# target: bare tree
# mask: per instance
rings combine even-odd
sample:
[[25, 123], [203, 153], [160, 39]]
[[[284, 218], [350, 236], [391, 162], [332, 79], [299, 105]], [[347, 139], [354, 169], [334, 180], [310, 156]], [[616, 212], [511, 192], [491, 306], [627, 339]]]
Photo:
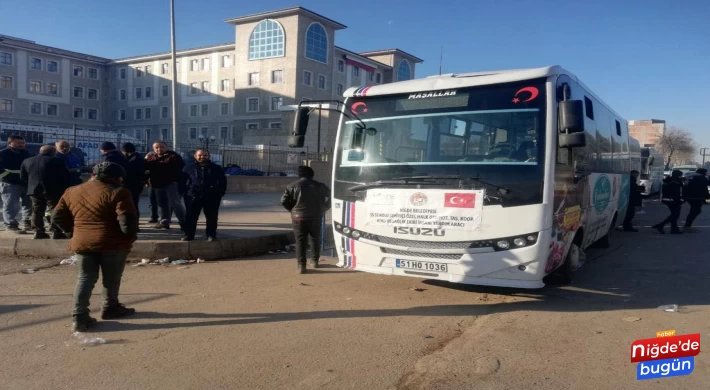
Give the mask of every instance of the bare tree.
[[658, 143], [660, 151], [665, 157], [665, 166], [668, 170], [674, 155], [678, 157], [682, 155], [690, 155], [695, 154], [696, 144], [690, 133], [686, 130], [671, 126], [668, 128], [660, 139]]

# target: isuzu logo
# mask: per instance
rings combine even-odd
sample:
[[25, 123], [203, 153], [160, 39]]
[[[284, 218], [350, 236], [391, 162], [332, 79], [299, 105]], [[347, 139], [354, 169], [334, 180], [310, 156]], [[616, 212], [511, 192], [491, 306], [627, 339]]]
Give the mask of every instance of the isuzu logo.
[[428, 236], [445, 236], [445, 229], [426, 228], [404, 227], [394, 227], [394, 233], [397, 234], [411, 235]]

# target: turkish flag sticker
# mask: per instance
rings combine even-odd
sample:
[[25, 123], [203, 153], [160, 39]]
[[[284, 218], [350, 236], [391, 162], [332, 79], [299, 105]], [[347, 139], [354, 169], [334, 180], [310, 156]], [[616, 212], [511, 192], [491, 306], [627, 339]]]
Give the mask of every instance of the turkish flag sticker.
[[463, 208], [475, 208], [475, 194], [471, 193], [445, 193], [445, 202], [444, 207]]

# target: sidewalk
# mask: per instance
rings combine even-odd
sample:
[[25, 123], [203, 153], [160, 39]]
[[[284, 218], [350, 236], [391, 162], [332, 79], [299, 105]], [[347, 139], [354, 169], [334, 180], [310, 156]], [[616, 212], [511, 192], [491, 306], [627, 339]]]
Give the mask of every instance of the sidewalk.
[[[194, 258], [201, 257], [207, 259], [228, 258], [262, 253], [272, 250], [282, 248], [294, 242], [289, 215], [280, 204], [280, 193], [263, 193], [259, 194], [227, 194], [223, 200], [219, 216], [218, 241], [211, 243], [204, 241], [204, 216], [198, 223], [197, 239], [189, 243], [180, 241], [182, 234], [175, 219], [172, 228], [168, 230], [153, 229], [148, 222], [150, 216], [149, 201], [148, 197], [141, 197], [140, 204], [141, 217], [140, 232], [129, 258]], [[23, 235], [2, 231], [0, 235], [0, 254], [26, 256], [66, 257], [72, 254], [67, 251], [68, 240], [32, 240], [32, 233]]]

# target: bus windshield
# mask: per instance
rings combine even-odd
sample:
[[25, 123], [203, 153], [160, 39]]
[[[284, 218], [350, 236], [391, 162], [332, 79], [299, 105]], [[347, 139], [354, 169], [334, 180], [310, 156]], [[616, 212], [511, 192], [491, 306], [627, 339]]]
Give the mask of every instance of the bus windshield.
[[[498, 185], [533, 187], [528, 189], [519, 188], [518, 196], [528, 198], [540, 191], [543, 174], [545, 146], [545, 113], [544, 80], [539, 81], [479, 87], [431, 94], [426, 93], [355, 99], [346, 106], [363, 120], [344, 120], [339, 137], [336, 176], [336, 181], [364, 183], [406, 176], [427, 176], [456, 175], [486, 179]], [[363, 124], [368, 128], [365, 132], [361, 130]]]

